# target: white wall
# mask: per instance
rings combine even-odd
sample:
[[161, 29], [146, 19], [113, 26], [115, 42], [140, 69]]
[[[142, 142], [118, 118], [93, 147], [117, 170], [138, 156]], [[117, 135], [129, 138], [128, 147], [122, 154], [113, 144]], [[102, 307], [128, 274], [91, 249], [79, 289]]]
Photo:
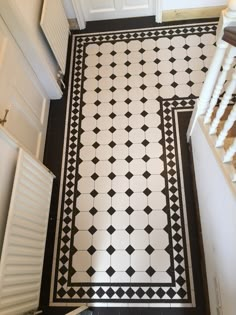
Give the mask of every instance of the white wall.
[[229, 183], [225, 177], [221, 169], [218, 161], [210, 147], [198, 121], [194, 129], [192, 137], [192, 143], [196, 181], [203, 237], [204, 247], [206, 258], [207, 275], [211, 306], [212, 315], [216, 315], [216, 309], [217, 303], [216, 299], [215, 276], [217, 276], [219, 283], [223, 308], [223, 314], [228, 315], [235, 315], [236, 305], [236, 278], [235, 274], [236, 260], [236, 192], [231, 189]]
[[163, 11], [166, 10], [182, 9], [191, 8], [209, 7], [212, 6], [219, 6], [227, 4], [227, 0], [178, 0], [162, 0], [162, 5]]
[[72, 4], [72, 0], [63, 0], [63, 3], [66, 13], [68, 19], [72, 19], [76, 18], [74, 9]]

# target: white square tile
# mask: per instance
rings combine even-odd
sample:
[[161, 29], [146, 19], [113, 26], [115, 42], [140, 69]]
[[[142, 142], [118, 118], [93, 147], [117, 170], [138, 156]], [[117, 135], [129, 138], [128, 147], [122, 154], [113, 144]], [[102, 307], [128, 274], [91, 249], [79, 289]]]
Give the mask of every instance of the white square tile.
[[81, 126], [84, 131], [86, 131], [93, 130], [96, 126], [96, 119], [93, 117], [85, 117], [82, 121], [82, 122]]
[[153, 209], [163, 209], [166, 205], [166, 198], [164, 194], [160, 192], [152, 192], [148, 197], [148, 205]]
[[124, 76], [127, 72], [127, 66], [124, 65], [124, 64], [120, 64], [114, 67], [114, 73], [116, 76], [120, 76], [124, 77]]
[[112, 127], [112, 119], [108, 116], [101, 116], [97, 121], [97, 127], [101, 130], [107, 130]]
[[156, 44], [157, 47], [161, 49], [170, 48], [168, 47], [172, 44], [171, 43], [170, 39], [164, 37], [162, 38], [157, 39]]
[[144, 160], [140, 159], [134, 159], [130, 164], [130, 172], [134, 175], [139, 175], [143, 174], [146, 170], [146, 162]]
[[164, 171], [164, 166], [163, 161], [158, 158], [154, 158], [150, 159], [147, 163], [147, 171], [151, 173], [152, 174], [159, 174]]
[[[155, 127], [153, 129], [152, 127], [148, 129], [145, 133], [145, 135], [146, 139], [150, 142], [159, 142], [162, 138], [162, 133], [160, 129], [158, 128], [156, 128], [156, 123], [155, 123]], [[156, 119], [152, 120], [152, 117], [148, 116], [150, 117], [150, 123], [154, 123], [155, 121], [155, 120]]]
[[159, 250], [164, 250], [169, 244], [169, 238], [168, 233], [161, 229], [159, 230], [153, 230], [150, 234], [150, 244], [154, 249]]
[[97, 135], [97, 142], [100, 144], [109, 144], [112, 140], [112, 133], [110, 131], [106, 131], [107, 130], [103, 131], [100, 131]]
[[153, 210], [149, 215], [149, 221], [153, 228], [156, 229], [164, 229], [168, 223], [168, 220], [167, 215], [164, 211], [160, 210]]
[[157, 271], [166, 271], [170, 266], [170, 257], [168, 253], [164, 250], [155, 250], [151, 255], [151, 266]]
[[[150, 264], [150, 258], [148, 253], [144, 250], [135, 250], [131, 255], [131, 267], [136, 271], [140, 272], [144, 272], [149, 268]], [[150, 277], [148, 275], [148, 282], [150, 281]]]
[[84, 83], [84, 86], [85, 90], [90, 91], [94, 91], [98, 86], [98, 81], [96, 79], [92, 78], [93, 79], [86, 79]]
[[127, 46], [127, 48], [131, 51], [139, 51], [142, 47], [142, 45], [140, 41], [138, 40], [133, 40], [129, 42]]
[[128, 56], [128, 61], [131, 63], [139, 63], [142, 59], [143, 58], [142, 54], [138, 51], [135, 51], [131, 52]]
[[113, 72], [113, 68], [111, 66], [107, 66], [106, 65], [102, 66], [98, 71], [98, 74], [102, 77], [109, 77], [111, 76]]
[[114, 175], [126, 175], [124, 174], [128, 173], [129, 169], [129, 163], [124, 160], [117, 160], [113, 163], [112, 167], [112, 171], [116, 174]]
[[143, 65], [143, 69], [142, 69], [144, 73], [149, 74], [153, 74], [157, 71], [158, 67], [157, 69], [157, 64], [153, 62], [147, 62]]
[[116, 77], [113, 81], [113, 86], [117, 89], [124, 89], [128, 84], [128, 79], [127, 79], [124, 77], [118, 77], [120, 76]]
[[129, 207], [129, 198], [126, 193], [116, 193], [112, 198], [112, 207], [116, 210], [121, 211], [121, 210], [123, 211]]
[[109, 116], [112, 112], [113, 108], [111, 104], [110, 103], [106, 103], [102, 102], [98, 107], [98, 114], [102, 116]]
[[115, 62], [118, 66], [119, 64], [123, 65], [127, 62], [128, 58], [127, 54], [123, 52], [118, 52], [114, 57], [114, 64]]
[[113, 113], [115, 113], [117, 115], [125, 115], [127, 113], [128, 109], [128, 104], [124, 102], [116, 102], [113, 106]]
[[130, 198], [130, 204], [131, 208], [133, 208], [135, 210], [143, 210], [147, 207], [148, 203], [147, 196], [143, 193], [133, 193], [131, 197]]
[[121, 116], [116, 116], [113, 120], [113, 124], [114, 128], [118, 129], [116, 130], [121, 129], [125, 129], [128, 125], [129, 122], [127, 117], [126, 116], [120, 115]]
[[128, 92], [124, 89], [117, 89], [117, 90], [113, 92], [113, 97], [111, 99], [113, 98], [115, 101], [120, 102], [124, 102], [128, 97]]
[[151, 143], [147, 145], [146, 150], [146, 154], [151, 158], [160, 157], [162, 155], [163, 151], [163, 150], [162, 146], [158, 143]]
[[[100, 89], [105, 90], [110, 89], [112, 87], [113, 83], [112, 79], [108, 77], [104, 77], [102, 78], [98, 81], [98, 85]], [[105, 102], [104, 100], [101, 101]]]
[[104, 211], [100, 211], [95, 214], [93, 220], [93, 225], [97, 228], [95, 229], [102, 230], [106, 230], [111, 224], [111, 218], [110, 214]]
[[[108, 274], [105, 272], [101, 272], [97, 271], [99, 272], [95, 272], [93, 276], [91, 278], [91, 282], [94, 283], [108, 283], [110, 282], [110, 278]], [[101, 307], [105, 307], [108, 305], [105, 303], [98, 302], [100, 303], [90, 303], [91, 307], [93, 306], [96, 307], [94, 306]]]
[[144, 97], [148, 100], [154, 100], [159, 96], [159, 92], [157, 88], [155, 87], [149, 86], [151, 87], [147, 87], [144, 91]]
[[120, 271], [125, 271], [129, 268], [130, 264], [130, 258], [129, 254], [125, 251], [120, 250], [116, 250], [111, 256], [111, 267], [115, 269], [113, 270]]
[[110, 191], [111, 187], [111, 181], [108, 177], [104, 176], [106, 177], [100, 177], [95, 180], [95, 184], [94, 186], [95, 190], [99, 193], [108, 193]]
[[106, 231], [100, 231], [102, 230], [98, 231], [93, 235], [93, 239], [92, 242], [94, 247], [98, 250], [106, 250], [110, 245], [110, 241], [111, 237], [109, 233]]
[[89, 55], [96, 55], [99, 51], [99, 46], [96, 44], [88, 44], [86, 48], [86, 53]]
[[98, 99], [101, 102], [110, 102], [113, 96], [112, 92], [109, 90], [104, 90], [106, 89], [102, 90], [98, 93], [97, 99], [95, 101]]
[[76, 249], [80, 251], [82, 250], [87, 251], [87, 249], [91, 246], [92, 242], [92, 234], [87, 231], [79, 231], [76, 234], [75, 238], [74, 236], [74, 244], [73, 244], [76, 248]]
[[144, 250], [148, 245], [149, 244], [149, 240], [148, 233], [146, 231], [142, 230], [135, 230], [131, 233], [130, 238], [130, 244], [135, 250], [142, 249]]
[[130, 146], [129, 151], [130, 156], [134, 159], [138, 159], [142, 158], [145, 154], [145, 149], [144, 145], [135, 143]]
[[147, 185], [147, 181], [145, 177], [143, 176], [135, 175], [137, 176], [133, 176], [130, 180], [130, 189], [134, 191], [135, 192], [143, 192], [145, 189]]
[[129, 155], [129, 151], [128, 147], [124, 144], [119, 144], [115, 146], [112, 150], [112, 156], [116, 159], [124, 159]]
[[79, 196], [76, 201], [76, 207], [77, 207], [79, 211], [83, 211], [88, 212], [93, 206], [93, 197], [89, 194], [83, 194]]
[[96, 157], [100, 160], [108, 160], [112, 155], [112, 148], [108, 145], [100, 145], [96, 150]]
[[[136, 115], [134, 114], [139, 114], [143, 111], [144, 107], [144, 104], [140, 101], [132, 101], [129, 105], [129, 111], [130, 113]], [[135, 118], [134, 116], [133, 121]], [[142, 118], [141, 121], [143, 121]], [[132, 122], [132, 119], [131, 120]]]
[[129, 124], [131, 128], [141, 128], [144, 124], [144, 117], [140, 115], [132, 115], [129, 119]]
[[[110, 264], [110, 255], [105, 251], [96, 251], [92, 256], [92, 266], [96, 271], [101, 272], [103, 271], [104, 272], [109, 268]], [[93, 281], [94, 279], [92, 278], [91, 280]]]
[[101, 194], [101, 193], [97, 195], [97, 196], [93, 198], [94, 202], [94, 208], [98, 211], [107, 211], [111, 206], [111, 197], [107, 194]]
[[113, 56], [108, 54], [103, 54], [103, 55], [99, 57], [99, 63], [102, 65], [110, 65], [113, 61]]
[[[112, 234], [111, 239], [111, 245], [117, 250], [125, 250], [129, 245], [129, 234], [124, 230], [117, 230]], [[125, 225], [126, 221], [123, 224], [123, 228], [125, 228], [129, 225]], [[118, 214], [122, 215], [124, 213], [119, 211]], [[113, 221], [113, 215], [112, 217], [112, 222], [116, 220], [114, 219]], [[119, 221], [116, 221], [117, 223], [117, 225]], [[120, 226], [122, 225], [120, 224], [118, 225]]]
[[143, 78], [143, 82], [146, 86], [150, 87], [154, 87], [158, 82], [158, 76], [156, 74], [150, 73], [152, 74], [148, 74]]
[[131, 76], [135, 75], [139, 75], [142, 71], [143, 70], [141, 65], [137, 63], [132, 63], [134, 64], [129, 65], [127, 73], [128, 72]]
[[132, 75], [128, 80], [128, 85], [133, 88], [136, 87], [140, 87], [142, 85], [143, 81], [142, 77], [138, 75]]
[[111, 163], [109, 161], [105, 160], [100, 160], [102, 161], [99, 161], [96, 165], [95, 169], [98, 176], [107, 176], [111, 173], [112, 169]]
[[156, 100], [147, 100], [149, 101], [145, 102], [145, 111], [147, 111], [149, 113], [157, 113], [160, 109], [160, 103]]
[[88, 229], [92, 226], [93, 220], [93, 216], [88, 212], [81, 212], [76, 216], [75, 221], [75, 223], [77, 228], [82, 231], [83, 230], [88, 231]]
[[[124, 210], [123, 212], [119, 211], [112, 215], [112, 226], [117, 230], [125, 230], [128, 225], [129, 225], [129, 216]], [[120, 239], [125, 237], [125, 240], [127, 235], [127, 240], [128, 242], [129, 240], [127, 232], [125, 231], [126, 234], [124, 234], [125, 236], [124, 236], [121, 234], [115, 234], [116, 233], [115, 231], [112, 235], [112, 240], [115, 238], [118, 238], [118, 240], [118, 242], [120, 237]], [[119, 249], [121, 248], [119, 247], [115, 247]], [[114, 238], [113, 239], [113, 234], [114, 236]], [[128, 246], [127, 244], [126, 248]]]
[[134, 129], [129, 132], [129, 140], [133, 143], [142, 143], [145, 139], [145, 132], [141, 129]]
[[137, 101], [141, 99], [143, 97], [144, 93], [142, 89], [138, 88], [132, 88], [128, 93], [129, 99], [132, 101]]
[[150, 128], [156, 128], [160, 125], [161, 121], [160, 120], [160, 116], [154, 113], [151, 113], [146, 115], [144, 120], [146, 125]]
[[162, 49], [158, 51], [157, 54], [157, 58], [162, 61], [165, 60], [169, 60], [172, 56], [171, 51], [168, 49]]
[[154, 49], [156, 46], [156, 41], [153, 39], [144, 39], [142, 42], [142, 48], [146, 50], [154, 50]]
[[123, 176], [116, 176], [112, 181], [112, 189], [116, 192], [126, 192], [129, 188], [129, 181], [127, 177]]
[[73, 256], [73, 267], [74, 267], [76, 271], [84, 271], [88, 269], [88, 266], [91, 266], [91, 255], [86, 251], [77, 251]]
[[147, 180], [147, 187], [152, 191], [162, 191], [165, 187], [165, 180], [163, 176], [159, 175], [154, 175], [152, 174]]
[[148, 215], [143, 211], [134, 211], [130, 216], [130, 225], [135, 229], [144, 229], [148, 224]]
[[83, 177], [79, 180], [78, 185], [78, 191], [81, 193], [90, 193], [94, 188], [94, 183], [93, 179], [92, 179], [89, 177]]
[[89, 161], [82, 161], [84, 162], [80, 163], [79, 168], [79, 174], [82, 176], [90, 176], [94, 173], [95, 169], [95, 166], [93, 162]]
[[124, 144], [128, 141], [128, 137], [129, 135], [127, 131], [120, 129], [118, 130], [116, 130], [113, 134], [113, 141], [117, 144]]

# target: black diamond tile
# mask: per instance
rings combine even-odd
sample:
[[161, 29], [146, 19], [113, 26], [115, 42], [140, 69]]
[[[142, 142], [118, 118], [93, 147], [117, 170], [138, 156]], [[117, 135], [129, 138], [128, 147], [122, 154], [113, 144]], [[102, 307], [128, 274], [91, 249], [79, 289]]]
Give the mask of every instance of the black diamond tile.
[[113, 113], [112, 113], [108, 116], [113, 119], [117, 116]]
[[91, 256], [92, 255], [96, 252], [96, 250], [94, 246], [90, 246], [88, 250], [87, 250]]
[[130, 197], [134, 192], [129, 188], [125, 193]]
[[153, 252], [154, 250], [154, 249], [151, 245], [148, 245], [145, 250], [150, 256]]
[[189, 68], [185, 70], [188, 74], [192, 73], [193, 70]]
[[[116, 102], [113, 98], [109, 103], [112, 105], [116, 104]], [[111, 117], [111, 116], [110, 115], [110, 117]]]
[[94, 215], [93, 216], [99, 211], [95, 210], [97, 209], [93, 207], [93, 208], [89, 210], [90, 214]]
[[90, 227], [88, 231], [93, 235], [95, 232], [96, 234], [97, 229], [93, 226], [91, 227]]
[[97, 106], [99, 106], [101, 103], [98, 99], [94, 104]]
[[145, 147], [149, 144], [149, 141], [145, 139], [142, 143]]
[[127, 49], [124, 53], [128, 55], [132, 52], [131, 51]]
[[117, 65], [115, 62], [113, 62], [109, 65], [113, 68]]
[[139, 52], [143, 54], [145, 51], [142, 47], [139, 51]]
[[107, 274], [111, 277], [115, 272], [115, 270], [111, 267], [109, 267], [106, 271]]
[[100, 129], [96, 127], [93, 131], [96, 135], [97, 134], [100, 132]]
[[146, 73], [142, 72], [139, 74], [143, 79], [146, 75]]
[[143, 175], [146, 179], [150, 177], [152, 175], [147, 171], [146, 170], [143, 174]]
[[93, 160], [92, 158], [92, 162], [95, 164], [97, 164], [99, 161], [97, 157], [96, 156]]
[[132, 234], [134, 230], [134, 229], [130, 224], [126, 229], [127, 233]]
[[94, 78], [98, 81], [101, 80], [102, 77], [99, 75], [98, 75]]
[[112, 171], [108, 176], [111, 180], [115, 178], [116, 176]]
[[145, 213], [150, 214], [152, 211], [152, 209], [148, 206], [144, 209]]
[[[98, 86], [95, 90], [96, 93], [100, 93], [101, 91], [101, 90]], [[98, 119], [95, 117], [94, 115], [95, 119]], [[97, 113], [97, 115], [98, 115], [98, 114]]]
[[130, 207], [129, 207], [125, 210], [126, 212], [127, 213], [130, 215], [135, 211]]
[[90, 177], [94, 180], [96, 180], [99, 176], [95, 173]]
[[142, 298], [145, 293], [143, 289], [141, 288], [139, 288], [136, 292], [136, 293], [140, 299]]
[[146, 271], [146, 272], [149, 276], [153, 276], [155, 274], [155, 270], [150, 266]]
[[111, 256], [115, 251], [114, 247], [110, 245], [106, 250]]
[[116, 75], [113, 74], [109, 77], [113, 80], [116, 78]]
[[149, 196], [151, 194], [151, 190], [148, 188], [147, 188], [143, 191], [146, 196]]
[[97, 142], [95, 142], [93, 145], [94, 148], [96, 149], [101, 145]]
[[111, 141], [109, 144], [110, 147], [113, 148], [117, 145], [116, 144], [114, 141]]
[[140, 128], [144, 131], [147, 131], [148, 130], [148, 126], [144, 125]]
[[161, 298], [163, 298], [164, 294], [165, 296], [165, 291], [161, 288], [159, 288], [156, 292], [157, 295]]
[[94, 275], [93, 274], [95, 273], [95, 270], [91, 267], [86, 271], [87, 273], [90, 277]]
[[112, 215], [116, 212], [114, 208], [112, 207], [111, 207], [106, 211], [111, 215]]
[[124, 129], [128, 132], [129, 132], [133, 129], [129, 126], [128, 126]]
[[125, 87], [126, 92], [127, 91], [130, 91], [131, 89], [131, 87], [129, 85]]
[[149, 234], [153, 231], [153, 228], [149, 225], [147, 225], [144, 230]]
[[133, 143], [129, 140], [124, 144], [128, 147], [130, 147]]
[[125, 76], [128, 80], [131, 76], [128, 72]]
[[145, 162], [148, 162], [150, 159], [150, 157], [146, 155], [142, 158]]
[[121, 288], [119, 288], [116, 292], [116, 294], [120, 297], [118, 298], [122, 298], [122, 297], [125, 293], [123, 289]]
[[126, 292], [126, 293], [130, 299], [134, 296], [135, 293], [133, 289], [131, 288], [129, 288]]
[[130, 255], [136, 250], [130, 245], [126, 248], [126, 252]]
[[102, 297], [105, 293], [105, 291], [103, 290], [104, 289], [100, 287], [96, 292], [96, 294], [100, 297], [98, 298], [102, 298]]
[[128, 112], [124, 115], [128, 118], [129, 118], [133, 115], [129, 112]]
[[[132, 102], [131, 99], [128, 98], [124, 101], [128, 104], [130, 104]], [[126, 115], [126, 117], [127, 117], [127, 116]]]
[[109, 89], [111, 92], [115, 92], [117, 89], [113, 86]]
[[114, 157], [110, 157], [108, 160], [109, 162], [113, 164], [116, 160]]
[[175, 82], [174, 82], [170, 85], [175, 88], [179, 85]]
[[173, 75], [174, 75], [178, 72], [177, 71], [173, 69], [169, 72]]
[[131, 267], [129, 267], [126, 271], [127, 274], [131, 277], [135, 272], [135, 270]]
[[131, 65], [132, 64], [128, 61], [126, 61], [125, 64], [127, 67]]
[[110, 197], [113, 197], [114, 196], [116, 192], [112, 189], [108, 192], [108, 193]]
[[131, 179], [133, 176], [134, 175], [130, 172], [128, 172], [125, 176], [129, 179]]
[[91, 196], [95, 198], [98, 194], [98, 193], [95, 189], [90, 193], [91, 195]]
[[125, 160], [129, 163], [133, 161], [133, 158], [131, 156], [127, 156], [127, 158]]
[[109, 234], [113, 234], [115, 232], [115, 228], [111, 225], [110, 225], [107, 230]]

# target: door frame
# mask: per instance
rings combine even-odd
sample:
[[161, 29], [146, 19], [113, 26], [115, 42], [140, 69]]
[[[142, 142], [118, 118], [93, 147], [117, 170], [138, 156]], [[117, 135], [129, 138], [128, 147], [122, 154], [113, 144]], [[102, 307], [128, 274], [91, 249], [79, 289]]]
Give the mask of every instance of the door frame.
[[[86, 28], [86, 23], [85, 18], [83, 12], [81, 1], [77, 0], [72, 0], [72, 2], [74, 9], [76, 17], [79, 27], [81, 30]], [[156, 23], [161, 23], [162, 21], [162, 0], [154, 0], [155, 2], [155, 6], [156, 10], [155, 15], [155, 19]]]

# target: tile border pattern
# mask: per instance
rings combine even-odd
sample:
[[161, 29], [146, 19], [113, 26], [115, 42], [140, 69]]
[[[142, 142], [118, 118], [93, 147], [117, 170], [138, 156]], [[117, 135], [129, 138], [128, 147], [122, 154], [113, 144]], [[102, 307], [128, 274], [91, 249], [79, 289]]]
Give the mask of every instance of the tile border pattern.
[[[60, 240], [57, 251], [54, 256], [54, 263], [53, 270], [55, 278], [52, 280], [51, 301], [57, 305], [57, 303], [100, 301], [101, 302], [120, 302], [128, 303], [132, 297], [132, 303], [138, 302], [139, 303], [175, 303], [182, 302], [192, 305], [191, 293], [188, 272], [186, 272], [186, 281], [178, 280], [182, 283], [175, 287], [166, 287], [158, 288], [159, 293], [151, 288], [143, 287], [132, 287], [133, 292], [129, 294], [122, 292], [119, 287], [116, 292], [106, 292], [100, 286], [91, 288], [73, 288], [69, 283], [69, 260], [68, 253], [73, 253], [75, 249], [70, 247], [70, 233], [76, 233], [76, 228], [71, 228], [73, 217], [76, 213], [72, 198], [73, 189], [76, 185], [74, 181], [76, 175], [77, 165], [75, 148], [79, 139], [78, 138], [80, 125], [79, 114], [79, 110], [81, 99], [81, 87], [83, 67], [81, 62], [84, 56], [84, 48], [86, 44], [97, 41], [101, 42], [112, 41], [162, 37], [183, 36], [194, 33], [214, 33], [216, 28], [215, 23], [206, 23], [203, 25], [187, 25], [175, 27], [166, 27], [127, 32], [74, 35], [73, 41], [74, 45], [72, 49], [75, 58], [75, 62], [71, 76], [73, 82], [68, 100], [69, 109], [67, 119], [69, 123], [68, 129], [65, 133], [66, 145], [64, 149], [64, 164], [67, 168], [62, 168], [62, 173], [66, 173], [63, 186], [64, 192], [61, 191], [61, 203], [63, 207], [60, 220], [58, 220], [57, 233], [56, 235], [60, 235]], [[172, 185], [168, 188], [172, 195], [169, 198], [172, 211], [171, 216], [171, 221], [172, 227], [179, 225], [184, 227], [183, 216], [175, 215], [179, 206], [178, 201], [182, 199], [177, 197], [179, 184], [179, 193], [181, 190], [181, 183], [176, 181], [177, 165], [173, 163], [175, 146], [168, 145], [165, 150], [169, 150], [166, 156], [166, 162], [168, 166], [168, 183]], [[165, 138], [165, 143], [174, 143], [174, 126], [171, 122], [173, 118], [173, 113], [175, 108], [188, 108], [189, 104], [192, 107], [194, 103], [192, 94], [189, 100], [184, 99], [166, 100], [158, 99], [162, 102], [163, 118], [163, 123]], [[185, 238], [181, 235], [182, 239], [174, 242], [173, 246], [176, 247], [174, 255], [175, 259], [175, 269], [179, 268], [179, 278], [183, 278], [181, 274], [188, 270], [188, 266], [186, 250]], [[180, 251], [185, 259], [182, 261], [180, 257]], [[183, 293], [183, 287], [186, 289], [187, 295]], [[61, 294], [55, 294], [61, 289]], [[182, 234], [179, 231], [176, 235]], [[55, 272], [55, 267], [58, 272]]]

